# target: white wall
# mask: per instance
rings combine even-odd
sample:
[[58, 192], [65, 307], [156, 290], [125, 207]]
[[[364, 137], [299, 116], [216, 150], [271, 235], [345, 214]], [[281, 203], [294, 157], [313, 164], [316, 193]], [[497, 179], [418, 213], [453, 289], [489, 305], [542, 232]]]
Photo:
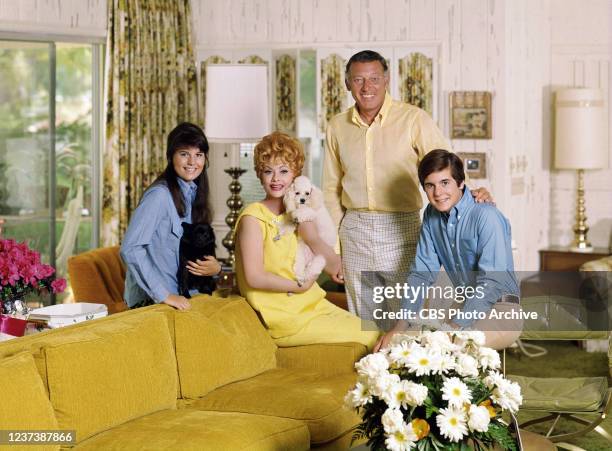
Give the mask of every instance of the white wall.
[[0, 0], [0, 32], [34, 33], [41, 34], [70, 35], [105, 38], [106, 33], [107, 0]]
[[[608, 112], [611, 97], [610, 88], [610, 47], [612, 16], [612, 3], [608, 0], [590, 0], [586, 2], [578, 0], [554, 1], [555, 5], [551, 12], [551, 74], [549, 83], [554, 91], [559, 87], [583, 87], [602, 88], [607, 99], [606, 106]], [[586, 212], [590, 228], [589, 237], [594, 246], [608, 247], [612, 242], [612, 147], [609, 139], [608, 148], [609, 162], [607, 170], [585, 171], [585, 184]], [[551, 244], [566, 245], [573, 239], [572, 227], [575, 220], [577, 174], [571, 171], [553, 171], [551, 173], [549, 228], [548, 237]], [[588, 152], [590, 149], [576, 149], [577, 152]], [[609, 122], [612, 118], [608, 115]]]

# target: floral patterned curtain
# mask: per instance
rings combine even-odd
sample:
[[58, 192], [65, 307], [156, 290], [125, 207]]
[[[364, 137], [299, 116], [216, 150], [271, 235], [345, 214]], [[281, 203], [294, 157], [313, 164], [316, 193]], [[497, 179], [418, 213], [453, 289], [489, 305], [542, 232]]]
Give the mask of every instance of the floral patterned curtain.
[[321, 88], [321, 106], [320, 129], [322, 133], [325, 133], [328, 121], [334, 116], [342, 112], [347, 108], [346, 101], [347, 96], [344, 80], [344, 67], [347, 61], [339, 55], [333, 54], [321, 60]]
[[433, 114], [433, 59], [421, 53], [413, 53], [399, 60], [399, 88], [401, 100], [408, 103], [421, 108], [426, 111], [431, 115]]
[[103, 245], [114, 245], [119, 243], [127, 227], [130, 215], [146, 188], [166, 166], [165, 151], [167, 133], [181, 121], [197, 122], [197, 77], [192, 45], [190, 1], [186, 0], [108, 0], [107, 85], [106, 147], [103, 158], [103, 194], [101, 236]]
[[296, 134], [296, 59], [286, 53], [276, 59], [276, 80], [275, 87], [276, 91], [275, 99], [276, 103], [275, 114], [276, 129], [292, 135]]

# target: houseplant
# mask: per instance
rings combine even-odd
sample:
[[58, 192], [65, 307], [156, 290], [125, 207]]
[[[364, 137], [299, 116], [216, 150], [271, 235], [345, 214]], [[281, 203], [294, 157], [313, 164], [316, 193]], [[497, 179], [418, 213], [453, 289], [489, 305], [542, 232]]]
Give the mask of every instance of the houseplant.
[[495, 350], [484, 347], [484, 333], [463, 331], [449, 332], [436, 331], [414, 336], [403, 335], [394, 337], [393, 344], [384, 350], [364, 357], [356, 365], [358, 381], [355, 387], [346, 394], [346, 405], [362, 415], [362, 423], [356, 427], [353, 439], [366, 438], [371, 450], [399, 450], [440, 451], [486, 450], [494, 448], [515, 451], [517, 446], [505, 423], [501, 419], [502, 411], [516, 412], [522, 401], [520, 386], [504, 378], [497, 370], [500, 366], [500, 356]]
[[[12, 315], [20, 313], [27, 314], [24, 300], [25, 296], [31, 293], [40, 293], [51, 291], [55, 293], [61, 293], [67, 285], [65, 279], [55, 277], [55, 270], [52, 266], [41, 263], [40, 254], [30, 249], [26, 243], [18, 243], [10, 239], [0, 239], [0, 297], [2, 313]], [[17, 311], [20, 305], [24, 306], [22, 311]]]

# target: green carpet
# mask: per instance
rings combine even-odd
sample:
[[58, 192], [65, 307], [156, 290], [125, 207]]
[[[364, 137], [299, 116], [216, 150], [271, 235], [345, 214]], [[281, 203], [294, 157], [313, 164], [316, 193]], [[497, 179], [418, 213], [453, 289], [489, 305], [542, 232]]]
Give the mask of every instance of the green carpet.
[[[588, 353], [581, 349], [573, 342], [548, 341], [550, 342], [539, 341], [541, 342], [529, 342], [546, 348], [549, 352], [542, 357], [530, 358], [514, 349], [506, 352], [506, 373], [534, 377], [568, 377], [591, 376], [609, 376], [607, 353], [602, 352], [594, 353]], [[612, 444], [597, 433], [592, 431], [574, 440], [565, 441], [589, 451], [608, 451], [612, 449]], [[560, 420], [555, 431], [569, 432], [579, 429], [580, 425], [568, 421]], [[542, 416], [519, 411], [519, 422]], [[548, 429], [546, 425], [535, 425], [529, 428], [533, 432], [545, 434]], [[600, 425], [612, 434], [612, 418], [608, 418]]]

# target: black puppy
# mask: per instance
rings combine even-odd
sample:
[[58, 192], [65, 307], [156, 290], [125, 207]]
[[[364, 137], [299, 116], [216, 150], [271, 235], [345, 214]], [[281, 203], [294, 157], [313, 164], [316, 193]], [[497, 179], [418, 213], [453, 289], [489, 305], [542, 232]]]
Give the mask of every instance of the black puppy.
[[177, 276], [179, 292], [180, 295], [190, 298], [189, 289], [196, 289], [201, 293], [206, 294], [210, 294], [215, 290], [216, 286], [215, 282], [212, 276], [197, 276], [192, 274], [188, 271], [187, 264], [188, 260], [194, 262], [198, 259], [202, 260], [204, 256], [212, 256], [216, 257], [215, 250], [215, 237], [213, 229], [209, 224], [190, 224], [183, 222], [182, 225], [184, 232], [180, 241], [179, 252], [179, 267]]

